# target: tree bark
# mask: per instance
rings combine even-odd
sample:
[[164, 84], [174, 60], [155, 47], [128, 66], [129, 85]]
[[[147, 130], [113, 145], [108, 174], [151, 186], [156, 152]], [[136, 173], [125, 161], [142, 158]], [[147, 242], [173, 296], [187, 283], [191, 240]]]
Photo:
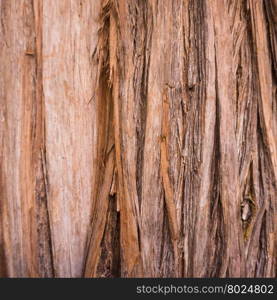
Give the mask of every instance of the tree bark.
[[277, 105], [276, 98], [277, 0], [25, 0], [0, 0], [0, 257], [0, 277], [277, 277], [276, 255], [277, 249], [276, 227], [277, 181]]

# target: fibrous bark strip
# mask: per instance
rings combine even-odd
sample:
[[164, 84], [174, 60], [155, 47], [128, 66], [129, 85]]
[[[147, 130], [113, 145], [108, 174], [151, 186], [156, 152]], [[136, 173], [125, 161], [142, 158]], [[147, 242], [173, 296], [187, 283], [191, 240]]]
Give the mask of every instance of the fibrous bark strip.
[[133, 277], [276, 277], [277, 125], [276, 86], [276, 28], [277, 0], [36, 0], [1, 0], [0, 5], [0, 239], [0, 275], [12, 277]]

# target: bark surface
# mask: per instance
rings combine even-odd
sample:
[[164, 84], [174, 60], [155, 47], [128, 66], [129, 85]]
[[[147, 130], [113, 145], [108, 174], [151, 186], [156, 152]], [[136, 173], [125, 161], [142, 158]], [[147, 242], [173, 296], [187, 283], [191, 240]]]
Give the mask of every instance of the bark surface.
[[0, 0], [0, 277], [277, 277], [277, 227], [277, 100], [276, 96], [277, 40], [277, 0], [4, 0]]

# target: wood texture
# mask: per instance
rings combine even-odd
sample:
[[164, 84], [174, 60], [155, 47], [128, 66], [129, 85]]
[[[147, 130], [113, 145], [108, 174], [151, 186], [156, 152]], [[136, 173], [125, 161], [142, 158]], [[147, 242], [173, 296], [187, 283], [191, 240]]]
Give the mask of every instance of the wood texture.
[[277, 165], [276, 38], [277, 0], [19, 0], [0, 0], [0, 243], [0, 277], [276, 277]]

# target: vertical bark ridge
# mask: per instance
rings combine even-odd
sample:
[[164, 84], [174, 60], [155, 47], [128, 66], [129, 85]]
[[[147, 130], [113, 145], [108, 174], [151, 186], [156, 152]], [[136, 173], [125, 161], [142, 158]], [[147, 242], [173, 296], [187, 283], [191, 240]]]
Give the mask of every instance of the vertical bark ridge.
[[[215, 33], [216, 65], [217, 63], [217, 80], [216, 89], [219, 113], [220, 131], [220, 187], [220, 199], [223, 210], [224, 234], [225, 245], [224, 250], [225, 260], [223, 261], [219, 276], [225, 276], [236, 277], [243, 276], [244, 272], [244, 254], [241, 247], [241, 228], [238, 222], [240, 210], [240, 201], [239, 176], [237, 142], [235, 131], [235, 95], [234, 91], [235, 87], [235, 80], [232, 61], [232, 40], [230, 16], [227, 10], [226, 1], [214, 1], [213, 6]], [[225, 74], [228, 74], [228, 78], [223, 79]]]
[[[112, 97], [108, 81], [108, 76], [107, 71], [105, 68], [100, 75], [96, 99], [97, 103], [97, 124], [98, 122], [97, 145], [98, 146], [96, 159], [97, 161], [97, 173], [94, 174], [95, 178], [92, 198], [93, 200], [91, 228], [91, 232], [89, 237], [88, 252], [86, 259], [85, 273], [84, 274], [86, 277], [97, 276], [97, 269], [99, 265], [103, 264], [100, 257], [104, 250], [102, 250], [101, 242], [105, 242], [104, 235], [104, 231], [107, 224], [108, 213], [114, 213], [108, 209], [112, 205], [110, 197], [115, 168], [114, 145], [114, 130], [112, 122], [113, 118]], [[100, 275], [106, 272], [104, 264]], [[106, 30], [106, 28], [102, 28], [102, 30]]]
[[270, 41], [268, 37], [267, 31], [266, 20], [263, 3], [262, 1], [253, 1], [250, 1], [250, 3], [252, 30], [255, 43], [255, 47], [257, 56], [257, 60], [259, 79], [260, 90], [259, 105], [260, 119], [264, 134], [265, 144], [268, 149], [269, 154], [274, 174], [276, 181], [277, 175], [277, 168], [276, 137], [276, 131], [277, 125], [276, 118], [274, 118], [274, 112], [276, 115], [276, 83], [272, 75], [272, 65], [269, 45]]
[[43, 85], [45, 107], [45, 140], [48, 177], [48, 204], [50, 221], [54, 264], [56, 276], [61, 277], [81, 277], [84, 271], [87, 243], [93, 203], [92, 190], [97, 172], [97, 116], [97, 107], [95, 99], [95, 92], [97, 67], [93, 63], [92, 57], [97, 44], [98, 16], [100, 8], [100, 1], [50, 1], [43, 1]]
[[[256, 82], [258, 98], [257, 137], [256, 135], [257, 151], [258, 155], [256, 155], [257, 162], [260, 175], [257, 194], [259, 198], [256, 202], [258, 216], [255, 225], [255, 231], [252, 232], [259, 238], [260, 246], [264, 244], [265, 252], [260, 249], [257, 251], [258, 246], [254, 236], [251, 240], [252, 248], [249, 248], [258, 259], [254, 273], [258, 278], [262, 274], [266, 277], [270, 277], [276, 275], [276, 261], [273, 257], [276, 250], [276, 242], [274, 245], [274, 236], [276, 236], [276, 201], [277, 197], [276, 182], [276, 123], [276, 77], [273, 72], [275, 63], [274, 58], [276, 53], [273, 51], [274, 47], [274, 35], [272, 35], [272, 23], [268, 11], [269, 3], [258, 1], [249, 1], [249, 7], [251, 19], [251, 30], [254, 43], [253, 47], [255, 55], [254, 60], [256, 67]], [[272, 0], [272, 13], [274, 13], [275, 2]], [[248, 258], [251, 263], [250, 255]]]
[[[199, 191], [199, 203], [197, 209], [198, 214], [195, 225], [195, 242], [194, 240], [195, 254], [193, 260], [193, 274], [197, 277], [209, 276], [209, 260], [212, 256], [210, 251], [208, 251], [209, 246], [208, 237], [210, 233], [210, 217], [211, 213], [210, 208], [210, 203], [212, 199], [212, 195], [213, 177], [212, 179], [214, 152], [214, 146], [216, 118], [216, 97], [215, 82], [216, 78], [215, 57], [215, 51], [214, 42], [215, 42], [212, 13], [209, 3], [205, 3], [205, 23], [201, 26], [205, 26], [205, 38], [206, 44], [205, 51], [206, 64], [205, 69], [204, 90], [203, 97], [205, 97], [204, 108], [204, 115], [203, 146], [200, 171], [201, 177], [201, 181]], [[210, 248], [214, 246], [210, 244]]]
[[[13, 63], [2, 71], [10, 87], [10, 92], [7, 86], [1, 84], [4, 89], [1, 94], [4, 110], [2, 110], [2, 120], [6, 124], [1, 133], [3, 141], [1, 152], [6, 165], [1, 165], [1, 178], [6, 177], [5, 181], [2, 181], [2, 189], [8, 191], [11, 187], [15, 192], [2, 195], [3, 217], [2, 221], [7, 270], [8, 276], [15, 277], [19, 276], [28, 277], [53, 277], [53, 270], [51, 252], [50, 232], [47, 208], [47, 194], [43, 167], [44, 139], [44, 117], [42, 83], [42, 18], [41, 1], [34, 2], [29, 0], [20, 2], [12, 1], [4, 1], [1, 5], [1, 17], [3, 28], [1, 34], [5, 41], [2, 50]], [[18, 85], [13, 79], [14, 68], [17, 68], [20, 84]], [[18, 167], [13, 167], [9, 165], [12, 161], [16, 163]], [[17, 92], [17, 96], [12, 96], [11, 91]], [[23, 37], [23, 44], [18, 43]], [[5, 107], [6, 101], [10, 103]], [[6, 57], [1, 54], [1, 58]], [[11, 22], [16, 20], [15, 24]], [[21, 31], [17, 32], [19, 27]]]

